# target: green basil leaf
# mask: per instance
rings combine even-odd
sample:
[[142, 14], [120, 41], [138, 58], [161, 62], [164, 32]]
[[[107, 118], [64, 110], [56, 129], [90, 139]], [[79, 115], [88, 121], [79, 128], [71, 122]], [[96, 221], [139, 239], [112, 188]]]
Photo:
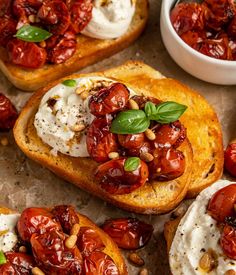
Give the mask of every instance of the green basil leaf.
[[62, 84], [69, 87], [76, 87], [77, 83], [76, 80], [72, 79], [68, 79], [64, 81], [63, 80]]
[[144, 110], [148, 118], [149, 117], [153, 117], [151, 116], [156, 115], [156, 106], [155, 104], [151, 102], [147, 102], [145, 105]]
[[128, 158], [127, 158], [124, 164], [124, 169], [126, 172], [130, 172], [134, 171], [139, 167], [140, 163], [140, 159], [137, 157], [130, 157]]
[[171, 101], [166, 101], [168, 102], [159, 103], [161, 104], [156, 105], [156, 114], [154, 114], [150, 116], [149, 117], [150, 120], [154, 120], [160, 123], [165, 124], [173, 122], [179, 119], [182, 114], [184, 113], [187, 108], [187, 106]]
[[5, 256], [3, 252], [4, 251], [0, 251], [0, 265], [5, 264], [7, 261]]
[[27, 25], [25, 25], [19, 29], [15, 35], [18, 39], [29, 42], [40, 42], [45, 40], [52, 36], [52, 34], [45, 30], [38, 27]]
[[127, 110], [129, 111], [124, 111], [119, 113], [115, 119], [112, 122], [110, 131], [113, 133], [120, 134], [134, 134], [143, 132], [148, 128], [150, 124], [150, 120], [147, 117], [144, 111], [140, 110]]

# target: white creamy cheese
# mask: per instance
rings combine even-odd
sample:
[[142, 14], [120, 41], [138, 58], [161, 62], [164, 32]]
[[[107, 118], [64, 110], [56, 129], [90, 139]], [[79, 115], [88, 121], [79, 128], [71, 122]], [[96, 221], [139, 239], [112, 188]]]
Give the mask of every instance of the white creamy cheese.
[[[108, 83], [114, 83], [114, 80], [103, 77], [92, 76], [90, 77], [86, 77], [75, 79], [76, 83], [76, 87], [69, 87], [62, 84], [59, 84], [49, 90], [43, 97], [38, 110], [35, 116], [34, 125], [37, 131], [38, 136], [42, 139], [42, 141], [52, 147], [52, 153], [56, 155], [57, 151], [74, 157], [89, 157], [86, 142], [86, 136], [87, 128], [91, 123], [95, 117], [90, 112], [88, 104], [90, 96], [84, 101], [76, 92], [76, 88], [85, 87], [83, 88], [89, 92], [94, 83], [104, 81]], [[78, 124], [83, 124], [87, 127], [82, 131], [77, 133], [74, 129]], [[136, 94], [130, 89], [129, 89], [131, 95]], [[54, 100], [54, 104], [49, 104], [50, 100]]]
[[11, 251], [12, 249], [16, 244], [18, 239], [16, 234], [15, 231], [15, 227], [20, 216], [19, 214], [10, 214], [6, 215], [4, 214], [0, 214], [0, 251], [7, 252], [7, 251]]
[[171, 271], [175, 275], [184, 275], [205, 274], [199, 267], [199, 261], [205, 251], [212, 249], [218, 256], [218, 267], [206, 274], [214, 275], [223, 275], [228, 270], [232, 269], [236, 272], [236, 261], [228, 258], [224, 254], [219, 244], [219, 240], [221, 235], [219, 230], [216, 225], [216, 222], [206, 211], [209, 200], [216, 191], [233, 183], [226, 180], [220, 180], [200, 193], [200, 194], [192, 204], [182, 219], [176, 232], [169, 254]]
[[123, 35], [127, 31], [132, 20], [133, 16], [135, 12], [135, 2], [131, 0], [94, 0], [93, 2], [92, 19], [82, 32], [84, 35], [95, 38], [102, 39], [110, 39], [117, 38]]

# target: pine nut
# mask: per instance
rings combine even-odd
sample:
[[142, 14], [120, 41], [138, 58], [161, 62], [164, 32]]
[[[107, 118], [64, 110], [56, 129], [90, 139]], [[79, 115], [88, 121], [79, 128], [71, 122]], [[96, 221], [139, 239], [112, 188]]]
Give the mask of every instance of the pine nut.
[[80, 229], [80, 225], [77, 223], [73, 225], [70, 232], [70, 235], [76, 235], [76, 237], [79, 233]]
[[74, 125], [72, 128], [71, 126], [71, 130], [75, 132], [81, 132], [82, 131], [87, 127], [83, 124], [78, 124]]
[[147, 152], [144, 152], [140, 154], [140, 157], [143, 161], [147, 162], [149, 162], [153, 161], [154, 158], [153, 155]]
[[236, 275], [236, 272], [235, 271], [231, 269], [231, 270], [226, 271], [224, 274], [225, 275]]
[[83, 100], [87, 99], [88, 95], [88, 92], [87, 91], [83, 91], [80, 95], [81, 99]]
[[31, 16], [30, 14], [28, 18], [29, 22], [34, 23], [36, 22], [36, 16], [32, 14]]
[[139, 275], [148, 275], [149, 272], [148, 271], [146, 268], [144, 268], [140, 270]]
[[77, 88], [76, 87], [75, 93], [79, 95], [83, 92], [85, 91], [85, 87], [81, 86]]
[[77, 236], [75, 235], [70, 235], [65, 241], [65, 246], [70, 249], [74, 247], [77, 241]]
[[46, 42], [44, 41], [42, 41], [39, 43], [40, 47], [45, 48], [46, 46]]
[[131, 253], [129, 256], [129, 260], [133, 263], [138, 266], [140, 266], [144, 265], [144, 260], [136, 253]]
[[161, 172], [161, 168], [159, 168], [161, 167], [157, 168], [156, 172], [159, 173]]
[[19, 252], [24, 253], [28, 252], [27, 251], [27, 248], [24, 246], [20, 246], [19, 248]]
[[154, 132], [150, 129], [147, 129], [145, 132], [146, 137], [150, 140], [152, 141], [155, 140], [156, 136]]
[[137, 110], [139, 110], [139, 106], [135, 100], [131, 99], [129, 99], [129, 105], [130, 109]]
[[33, 275], [45, 275], [45, 274], [42, 270], [37, 267], [34, 267], [34, 269], [33, 267], [31, 271]]
[[119, 153], [117, 152], [110, 152], [108, 155], [108, 156], [110, 159], [114, 159], [119, 158]]
[[10, 143], [9, 142], [7, 138], [8, 137], [2, 137], [0, 141], [2, 146], [6, 146]]
[[209, 272], [214, 268], [215, 262], [214, 258], [213, 257], [209, 252], [205, 252], [201, 258], [199, 262], [199, 264], [200, 268], [207, 272]]

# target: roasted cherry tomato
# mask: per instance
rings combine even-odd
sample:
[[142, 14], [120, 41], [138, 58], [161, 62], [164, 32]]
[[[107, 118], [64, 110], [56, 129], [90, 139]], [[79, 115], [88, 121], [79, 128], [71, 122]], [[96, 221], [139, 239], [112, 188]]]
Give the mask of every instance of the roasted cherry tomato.
[[12, 17], [8, 16], [2, 16], [4, 17], [0, 17], [0, 34], [1, 32], [0, 41], [0, 46], [4, 46], [5, 47], [12, 37], [16, 32], [16, 27], [17, 23]]
[[232, 59], [235, 60], [236, 60], [236, 40], [230, 40], [229, 42], [229, 46], [231, 50], [232, 55]]
[[4, 94], [0, 93], [0, 131], [4, 131], [9, 130], [13, 127], [18, 116], [16, 108], [15, 108], [11, 102]]
[[137, 157], [144, 153], [152, 153], [152, 152], [154, 148], [152, 148], [150, 141], [148, 141], [146, 140], [141, 147], [133, 148], [129, 149], [128, 152], [128, 156], [137, 156]]
[[126, 87], [126, 86], [120, 83], [115, 83], [113, 84], [112, 84], [108, 87], [102, 89], [90, 98], [89, 105], [90, 110], [93, 115], [98, 116], [102, 116], [120, 111], [126, 107], [129, 97], [129, 91]]
[[[69, 4], [70, 8], [71, 22], [71, 26], [74, 32], [77, 34], [83, 30], [87, 25], [91, 19], [92, 17], [93, 1], [91, 0], [76, 0]], [[71, 2], [70, 0], [66, 2]]]
[[53, 219], [53, 215], [48, 211], [44, 209], [40, 208], [28, 208], [23, 211], [19, 220], [18, 221], [17, 226], [18, 232], [22, 240], [26, 241], [30, 241], [31, 236], [35, 233], [42, 234], [46, 232], [46, 231], [55, 230], [60, 230], [61, 228], [60, 224], [54, 220]]
[[95, 176], [98, 181], [103, 189], [107, 192], [111, 194], [127, 194], [144, 185], [148, 178], [149, 173], [147, 165], [145, 162], [141, 161], [139, 167], [135, 170], [131, 172], [124, 171], [124, 165], [127, 158], [120, 158], [118, 159], [111, 160], [99, 166], [95, 174]]
[[170, 15], [171, 21], [174, 28], [179, 35], [181, 35], [186, 32], [195, 30], [200, 31], [204, 29], [205, 10], [201, 4], [195, 3], [180, 3], [173, 8]]
[[30, 240], [34, 257], [37, 264], [46, 274], [55, 275], [61, 274], [59, 275], [81, 274], [82, 270], [81, 266], [82, 264], [82, 257], [79, 250], [76, 245], [71, 249], [66, 248], [64, 244], [65, 238], [65, 234], [61, 231], [56, 230], [52, 230], [42, 234], [33, 234]]
[[236, 142], [233, 141], [233, 142], [228, 145], [225, 151], [224, 158], [224, 164], [225, 168], [232, 176], [236, 177]]
[[225, 218], [228, 216], [232, 216], [234, 213], [234, 205], [236, 202], [236, 184], [231, 184], [221, 189], [214, 194], [211, 199], [208, 205], [208, 212], [211, 216], [213, 218], [219, 222], [225, 222]]
[[162, 102], [156, 98], [152, 97], [142, 96], [136, 95], [131, 98], [135, 101], [136, 101], [136, 102], [139, 106], [140, 109], [143, 109], [144, 108], [146, 103], [149, 102], [153, 102], [151, 103], [158, 104]]
[[181, 37], [183, 41], [196, 50], [198, 50], [201, 44], [206, 38], [206, 34], [203, 32], [192, 31], [188, 31], [179, 36]]
[[236, 16], [235, 16], [230, 23], [228, 27], [227, 32], [230, 38], [235, 39], [236, 39]]
[[149, 166], [150, 177], [153, 179], [156, 179], [160, 181], [165, 181], [172, 180], [176, 178], [181, 176], [184, 173], [185, 169], [185, 158], [182, 152], [178, 150], [171, 148], [164, 148], [162, 149], [155, 149], [153, 153], [154, 159], [153, 161], [148, 164]]
[[43, 4], [40, 8], [37, 15], [41, 22], [46, 25], [50, 32], [56, 35], [64, 34], [65, 32], [68, 28], [70, 24], [70, 14], [68, 9], [65, 3], [60, 0], [55, 0], [51, 1], [47, 1], [43, 2]]
[[5, 253], [5, 254], [7, 261], [7, 263], [2, 265], [0, 265], [0, 274], [3, 275], [20, 275], [18, 274], [25, 275], [29, 275], [31, 274], [31, 270], [35, 265], [35, 263], [33, 257], [24, 253], [9, 252]]
[[171, 123], [162, 125], [154, 130], [155, 134], [156, 134], [156, 138], [153, 143], [155, 148], [171, 147], [171, 146], [175, 148], [179, 147], [185, 139], [186, 137], [186, 128], [178, 121]]
[[12, 11], [11, 12], [12, 5], [12, 1], [6, 0], [1, 0], [0, 3], [0, 17], [4, 16], [5, 15], [11, 15]]
[[91, 158], [96, 161], [99, 162], [104, 162], [110, 159], [108, 156], [110, 152], [116, 152], [118, 149], [117, 139], [115, 134], [114, 134], [109, 131], [110, 127], [111, 121], [108, 117], [103, 117], [105, 118], [98, 118], [94, 119], [88, 129], [86, 139], [88, 152]]
[[83, 274], [90, 275], [119, 275], [120, 273], [117, 266], [116, 265], [110, 256], [100, 251], [94, 251], [89, 255], [84, 258], [83, 267]]
[[92, 252], [96, 250], [100, 250], [104, 249], [105, 246], [102, 240], [99, 235], [94, 229], [87, 227], [81, 227], [77, 243], [77, 245], [80, 251], [83, 255], [88, 255]]
[[117, 243], [118, 247], [125, 249], [138, 249], [144, 246], [149, 240], [150, 239], [154, 229], [152, 225], [146, 223], [134, 218], [121, 218], [117, 219], [112, 219], [108, 220], [102, 225], [102, 229]]
[[221, 236], [220, 243], [222, 249], [226, 255], [228, 257], [232, 259], [236, 260], [236, 228], [232, 226], [226, 224], [224, 227], [223, 232]]
[[36, 44], [31, 42], [27, 42], [20, 40], [16, 39], [12, 39], [7, 45], [7, 49], [9, 54], [10, 61], [14, 64], [29, 68], [38, 68], [44, 65], [46, 61], [46, 58], [47, 54], [45, 50], [46, 49], [41, 48]]
[[131, 134], [123, 135], [119, 134], [118, 136], [118, 140], [121, 146], [127, 149], [130, 149], [139, 148], [143, 145], [144, 141], [145, 138], [144, 133], [140, 133], [136, 134]]
[[74, 207], [70, 205], [58, 205], [53, 208], [51, 212], [52, 212], [52, 214], [60, 223], [64, 232], [67, 234], [70, 234], [70, 231], [73, 225], [75, 224], [79, 224], [79, 218]]
[[55, 36], [55, 35], [46, 41], [47, 45], [48, 54], [47, 58], [48, 62], [56, 64], [60, 64], [64, 62], [70, 58], [75, 53], [76, 49], [76, 38], [75, 34], [70, 31], [66, 31], [63, 35]]

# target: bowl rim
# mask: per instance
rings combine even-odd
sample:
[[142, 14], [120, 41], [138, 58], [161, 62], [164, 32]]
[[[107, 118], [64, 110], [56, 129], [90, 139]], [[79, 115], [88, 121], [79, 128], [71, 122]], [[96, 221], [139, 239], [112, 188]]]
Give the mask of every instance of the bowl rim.
[[170, 32], [177, 42], [185, 49], [191, 54], [195, 55], [195, 56], [204, 61], [209, 62], [213, 64], [219, 65], [223, 66], [222, 65], [230, 67], [235, 67], [236, 65], [236, 61], [232, 60], [225, 60], [217, 59], [213, 57], [210, 57], [201, 53], [196, 50], [195, 50], [180, 38], [180, 37], [175, 30], [171, 22], [170, 17], [170, 13], [172, 6], [173, 2], [175, 2], [175, 0], [162, 0], [162, 20], [165, 20], [167, 24], [167, 26]]

